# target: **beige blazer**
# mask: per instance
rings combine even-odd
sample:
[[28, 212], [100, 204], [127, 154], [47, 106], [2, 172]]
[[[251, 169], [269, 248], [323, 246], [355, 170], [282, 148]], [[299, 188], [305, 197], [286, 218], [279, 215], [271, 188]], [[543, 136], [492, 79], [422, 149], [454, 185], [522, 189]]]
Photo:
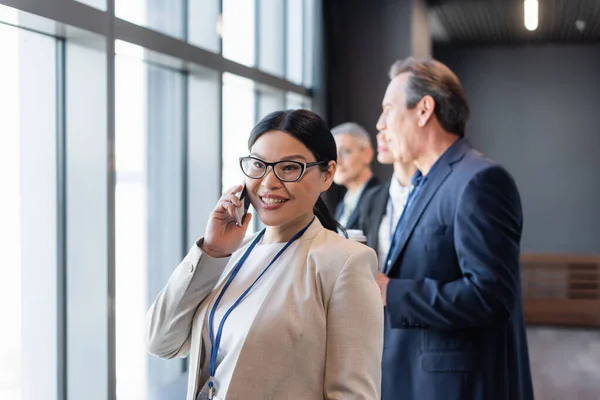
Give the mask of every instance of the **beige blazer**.
[[[376, 252], [362, 244], [348, 240], [324, 228], [316, 218], [303, 236], [280, 257], [277, 280], [270, 290], [255, 318], [240, 353], [227, 393], [227, 400], [255, 400], [380, 399], [381, 364], [383, 341], [383, 305], [374, 277], [377, 270]], [[206, 311], [199, 307], [224, 283], [219, 276], [236, 263], [252, 238], [246, 241], [230, 258], [214, 259], [206, 255], [195, 245], [174, 272], [148, 312], [147, 319], [147, 348], [150, 353], [163, 358], [183, 357], [190, 356], [190, 364], [187, 400], [192, 400], [204, 382], [199, 382], [200, 369], [205, 356], [202, 341], [202, 333]]]

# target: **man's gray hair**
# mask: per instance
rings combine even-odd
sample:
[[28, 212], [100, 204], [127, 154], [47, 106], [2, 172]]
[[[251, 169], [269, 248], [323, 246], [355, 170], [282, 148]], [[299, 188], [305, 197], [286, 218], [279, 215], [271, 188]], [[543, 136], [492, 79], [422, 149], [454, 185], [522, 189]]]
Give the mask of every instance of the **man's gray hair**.
[[372, 148], [372, 145], [369, 133], [368, 134], [367, 130], [360, 125], [356, 123], [352, 122], [348, 122], [337, 126], [332, 129], [331, 131], [334, 136], [342, 134], [347, 134], [353, 137], [364, 147]]

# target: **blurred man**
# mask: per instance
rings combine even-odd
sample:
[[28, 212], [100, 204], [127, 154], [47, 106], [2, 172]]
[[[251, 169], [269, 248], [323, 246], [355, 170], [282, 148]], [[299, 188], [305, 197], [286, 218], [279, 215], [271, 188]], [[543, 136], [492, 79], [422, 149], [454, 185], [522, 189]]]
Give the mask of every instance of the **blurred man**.
[[380, 183], [373, 174], [370, 165], [374, 154], [368, 132], [361, 126], [355, 123], [345, 123], [332, 129], [332, 133], [336, 142], [338, 154], [338, 168], [334, 177], [334, 182], [345, 187], [346, 193], [336, 207], [335, 216], [339, 223], [347, 229], [358, 229], [360, 205], [366, 190]]
[[387, 256], [396, 225], [405, 205], [409, 194], [412, 189], [411, 180], [417, 170], [413, 163], [404, 163], [400, 161], [394, 161], [394, 157], [389, 147], [384, 133], [380, 131], [377, 135], [377, 162], [386, 165], [393, 164], [394, 172], [389, 182], [378, 185], [367, 192], [361, 204], [359, 227], [367, 238], [367, 244], [377, 252], [380, 270], [382, 270]]
[[376, 276], [385, 306], [385, 337], [382, 370], [382, 399], [472, 400], [531, 400], [533, 396], [521, 296], [519, 267], [522, 214], [519, 192], [512, 177], [504, 168], [473, 149], [464, 137], [469, 110], [462, 86], [455, 74], [444, 65], [434, 60], [418, 61], [411, 59], [392, 65], [389, 84], [383, 100], [383, 111], [377, 125], [378, 130], [384, 133], [396, 160], [406, 163], [411, 162], [417, 167], [412, 191], [394, 234], [384, 271]]

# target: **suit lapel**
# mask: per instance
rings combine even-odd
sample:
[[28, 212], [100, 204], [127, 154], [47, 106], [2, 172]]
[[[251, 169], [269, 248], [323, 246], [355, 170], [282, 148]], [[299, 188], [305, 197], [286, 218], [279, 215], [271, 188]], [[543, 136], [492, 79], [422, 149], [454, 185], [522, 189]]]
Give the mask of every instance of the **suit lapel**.
[[[356, 206], [349, 218], [345, 226], [350, 229], [356, 225], [359, 219], [360, 215], [361, 204], [364, 197], [367, 191], [371, 188], [377, 185], [379, 181], [377, 177], [372, 176], [363, 189], [360, 196]], [[341, 217], [341, 212], [340, 215]]]
[[459, 139], [439, 158], [425, 178], [426, 179], [420, 191], [417, 195], [402, 224], [402, 230], [400, 234], [399, 240], [391, 259], [391, 267], [385, 272], [388, 273], [395, 267], [399, 257], [403, 250], [415, 227], [434, 195], [452, 171], [452, 164], [460, 160], [471, 147], [466, 139]]
[[425, 210], [428, 204], [440, 186], [451, 172], [451, 169], [449, 165], [445, 165], [444, 171], [438, 171], [434, 174], [429, 174], [421, 189], [404, 219], [398, 243], [392, 256], [392, 269], [405, 246], [408, 239], [412, 233], [417, 222]]
[[378, 246], [379, 230], [383, 217], [386, 213], [386, 208], [388, 201], [390, 184], [386, 184], [381, 189], [373, 199], [373, 210], [370, 216], [369, 227], [369, 232], [365, 233], [370, 241], [369, 246], [376, 250]]
[[360, 202], [359, 202], [351, 215], [348, 220], [345, 226], [349, 229], [354, 229], [357, 222], [359, 218], [360, 212], [359, 207], [360, 209]]
[[340, 219], [343, 212], [344, 207], [343, 198], [342, 199], [338, 204], [336, 207], [335, 214], [336, 220], [338, 220]]

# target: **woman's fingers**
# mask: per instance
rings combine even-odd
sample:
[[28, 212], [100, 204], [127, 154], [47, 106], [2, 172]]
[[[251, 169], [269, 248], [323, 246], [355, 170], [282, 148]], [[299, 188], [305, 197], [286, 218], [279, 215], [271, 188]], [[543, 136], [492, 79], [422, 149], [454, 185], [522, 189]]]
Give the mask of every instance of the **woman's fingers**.
[[225, 190], [224, 196], [229, 194], [233, 194], [234, 195], [242, 190], [243, 186], [241, 185], [237, 185], [232, 187], [226, 191]]
[[233, 195], [225, 195], [220, 199], [218, 207], [217, 208], [218, 211], [222, 211], [221, 208], [225, 210], [228, 210], [230, 205], [234, 207], [241, 207], [242, 203], [237, 196]]

